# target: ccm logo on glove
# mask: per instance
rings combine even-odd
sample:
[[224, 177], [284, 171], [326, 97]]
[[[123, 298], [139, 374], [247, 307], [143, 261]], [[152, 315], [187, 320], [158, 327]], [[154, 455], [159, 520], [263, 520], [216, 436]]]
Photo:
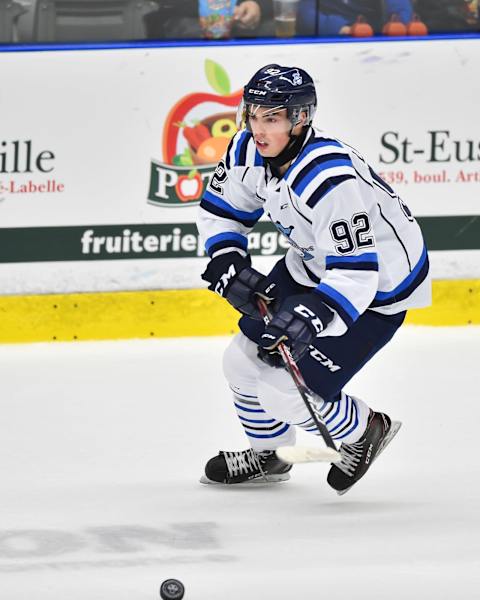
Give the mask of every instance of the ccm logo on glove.
[[274, 317], [261, 336], [260, 347], [260, 357], [264, 351], [275, 352], [280, 342], [285, 342], [289, 347], [294, 359], [298, 360], [303, 356], [314, 339], [319, 336], [333, 319], [334, 313], [313, 291], [308, 293], [287, 297], [283, 302]]
[[257, 295], [269, 303], [274, 301], [276, 284], [270, 281], [263, 275], [251, 267], [251, 261], [250, 256], [242, 256], [239, 252], [233, 251], [212, 258], [201, 278], [211, 283], [208, 288], [224, 298], [238, 311], [255, 319], [262, 320], [257, 305]]
[[303, 304], [300, 304], [294, 308], [294, 311], [301, 316], [306, 319], [310, 319], [310, 323], [317, 333], [317, 337], [323, 331], [324, 327], [323, 323], [317, 315], [311, 310]]
[[237, 275], [236, 269], [234, 264], [231, 264], [228, 269], [227, 272], [221, 275], [219, 280], [215, 286], [214, 292], [223, 297], [225, 291], [228, 286], [231, 279]]

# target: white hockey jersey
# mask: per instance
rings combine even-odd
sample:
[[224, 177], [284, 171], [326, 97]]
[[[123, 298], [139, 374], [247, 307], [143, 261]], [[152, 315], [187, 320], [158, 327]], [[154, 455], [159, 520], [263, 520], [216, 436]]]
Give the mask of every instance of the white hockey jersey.
[[334, 312], [335, 318], [321, 335], [341, 336], [366, 309], [386, 314], [398, 313], [409, 308], [426, 306], [431, 303], [431, 287], [427, 252], [420, 228], [407, 207], [391, 187], [382, 180], [355, 149], [317, 129], [311, 128], [301, 151], [284, 175], [279, 180], [264, 162], [255, 145], [252, 135], [244, 129], [235, 135], [208, 186], [200, 205], [197, 225], [209, 257], [235, 249], [245, 255], [248, 245], [247, 235], [264, 212], [291, 246], [286, 253], [286, 266], [293, 279], [300, 284], [311, 287]]

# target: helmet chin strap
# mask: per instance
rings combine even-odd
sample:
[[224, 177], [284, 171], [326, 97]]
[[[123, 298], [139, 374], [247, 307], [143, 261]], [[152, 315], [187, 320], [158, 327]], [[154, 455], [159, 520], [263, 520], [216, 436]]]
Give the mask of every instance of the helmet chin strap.
[[277, 169], [294, 159], [298, 154], [306, 138], [309, 128], [306, 124], [299, 135], [292, 135], [293, 125], [289, 135], [289, 141], [283, 150], [277, 155], [273, 157], [268, 157], [264, 158], [264, 162], [268, 163], [272, 168]]

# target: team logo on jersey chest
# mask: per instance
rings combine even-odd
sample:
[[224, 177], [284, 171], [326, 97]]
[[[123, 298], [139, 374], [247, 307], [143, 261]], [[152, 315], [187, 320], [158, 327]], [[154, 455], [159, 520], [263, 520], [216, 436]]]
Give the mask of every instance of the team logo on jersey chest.
[[304, 261], [308, 261], [314, 258], [314, 255], [310, 253], [315, 249], [311, 246], [305, 248], [300, 246], [296, 241], [291, 238], [292, 233], [294, 229], [293, 225], [285, 227], [278, 221], [273, 220], [270, 214], [268, 214], [270, 219], [277, 229], [282, 235], [286, 237], [291, 246], [296, 249], [301, 256]]

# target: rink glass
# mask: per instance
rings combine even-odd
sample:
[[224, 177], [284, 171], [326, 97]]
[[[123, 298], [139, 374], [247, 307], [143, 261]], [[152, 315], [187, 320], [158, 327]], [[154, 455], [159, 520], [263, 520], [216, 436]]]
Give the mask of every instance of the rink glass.
[[275, 31], [276, 37], [293, 37], [296, 32], [296, 23], [299, 0], [273, 0], [274, 13]]
[[204, 37], [208, 39], [221, 39], [230, 37], [233, 23], [233, 15], [236, 3], [236, 0], [199, 0], [198, 4], [199, 12], [199, 18]]

